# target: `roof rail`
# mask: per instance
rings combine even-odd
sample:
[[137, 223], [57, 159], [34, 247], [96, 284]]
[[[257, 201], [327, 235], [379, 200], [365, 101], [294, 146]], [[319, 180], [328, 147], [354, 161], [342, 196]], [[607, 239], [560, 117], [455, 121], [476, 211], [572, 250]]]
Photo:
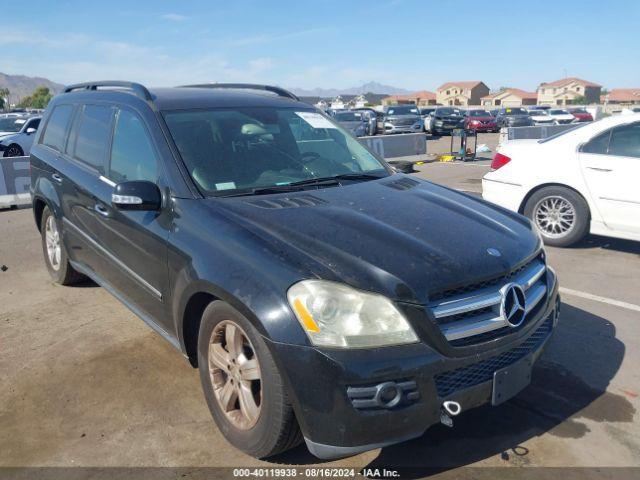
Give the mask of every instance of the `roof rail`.
[[121, 81], [96, 81], [92, 82], [88, 82], [69, 85], [64, 87], [64, 93], [68, 93], [77, 90], [90, 90], [95, 91], [102, 87], [110, 87], [130, 89], [139, 97], [146, 101], [151, 101], [152, 97], [148, 89], [141, 84], [133, 82]]
[[206, 84], [184, 85], [179, 88], [208, 88], [231, 89], [244, 89], [268, 91], [277, 94], [278, 96], [285, 97], [298, 101], [300, 100], [296, 95], [289, 91], [280, 87], [267, 85], [238, 83], [208, 83]]

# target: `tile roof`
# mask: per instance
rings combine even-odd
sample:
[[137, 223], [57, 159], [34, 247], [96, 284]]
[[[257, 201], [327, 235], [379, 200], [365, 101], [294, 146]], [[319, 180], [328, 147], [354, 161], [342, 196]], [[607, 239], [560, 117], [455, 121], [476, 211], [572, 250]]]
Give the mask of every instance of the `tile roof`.
[[457, 82], [446, 82], [436, 89], [439, 91], [447, 88], [454, 87], [459, 87], [463, 89], [471, 89], [478, 85], [484, 83], [481, 81], [461, 81]]
[[417, 99], [436, 100], [436, 94], [429, 91], [424, 90], [407, 94], [397, 95], [392, 95], [384, 99], [386, 100], [410, 100]]
[[601, 85], [575, 77], [569, 77], [551, 82], [544, 82], [540, 84], [540, 86], [551, 87], [561, 87], [569, 84], [575, 82], [583, 86], [588, 87], [601, 87]]
[[627, 102], [640, 102], [640, 88], [630, 88], [628, 89], [612, 89], [606, 97], [608, 101]]

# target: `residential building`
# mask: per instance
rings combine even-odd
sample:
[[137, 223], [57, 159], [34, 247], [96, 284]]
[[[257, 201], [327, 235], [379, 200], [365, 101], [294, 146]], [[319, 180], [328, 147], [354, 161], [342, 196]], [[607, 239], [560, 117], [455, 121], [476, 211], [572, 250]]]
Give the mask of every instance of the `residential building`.
[[498, 92], [482, 97], [482, 105], [486, 107], [517, 107], [531, 105], [535, 105], [537, 101], [537, 93], [533, 92], [529, 92], [515, 88], [506, 88]]
[[459, 82], [448, 82], [440, 86], [436, 92], [436, 103], [440, 105], [457, 105], [461, 106], [476, 105], [481, 105], [481, 99], [489, 94], [490, 91], [486, 84], [480, 81], [461, 81]]
[[612, 89], [608, 94], [604, 95], [604, 103], [620, 105], [627, 106], [636, 105], [640, 104], [640, 88], [631, 88], [627, 89]]
[[573, 77], [569, 77], [564, 79], [546, 83], [541, 83], [537, 90], [537, 103], [540, 105], [560, 106], [572, 104], [578, 98], [584, 97], [585, 101], [580, 103], [592, 104], [599, 103], [601, 90], [601, 85], [588, 81]]
[[414, 104], [420, 106], [436, 105], [436, 94], [429, 91], [421, 91], [402, 95], [392, 95], [381, 100], [383, 105], [406, 104]]

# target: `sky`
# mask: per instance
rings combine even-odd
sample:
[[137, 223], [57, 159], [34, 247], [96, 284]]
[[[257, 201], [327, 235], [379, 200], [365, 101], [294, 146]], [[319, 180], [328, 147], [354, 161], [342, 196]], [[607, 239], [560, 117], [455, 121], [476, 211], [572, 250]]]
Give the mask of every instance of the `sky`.
[[313, 0], [146, 1], [142, 0], [76, 1], [0, 0], [0, 11], [10, 14], [0, 30], [0, 72], [45, 77], [63, 84], [104, 78], [137, 81], [153, 86], [170, 86], [188, 83], [224, 81], [269, 83], [289, 87], [346, 88], [373, 81], [411, 90], [433, 90], [445, 81], [483, 80], [493, 91], [504, 85], [533, 91], [539, 83], [574, 76], [602, 84], [606, 88], [640, 87], [640, 0], [491, 0], [459, 1], [435, 0]]

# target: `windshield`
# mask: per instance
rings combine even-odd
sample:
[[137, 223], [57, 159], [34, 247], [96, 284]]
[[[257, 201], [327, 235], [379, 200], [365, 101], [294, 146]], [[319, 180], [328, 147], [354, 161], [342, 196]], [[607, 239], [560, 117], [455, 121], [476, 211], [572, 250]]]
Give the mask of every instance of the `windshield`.
[[7, 132], [18, 132], [22, 127], [27, 119], [21, 118], [9, 117], [11, 118], [0, 118], [0, 131]]
[[504, 115], [527, 115], [527, 111], [522, 108], [516, 108], [506, 108], [504, 111]]
[[362, 119], [362, 115], [361, 113], [353, 112], [342, 112], [340, 113], [336, 113], [334, 117], [336, 121], [341, 122], [352, 122], [361, 121]]
[[576, 109], [571, 109], [570, 112], [573, 113], [585, 114], [589, 113], [584, 109], [581, 109], [580, 108]]
[[469, 112], [469, 116], [472, 117], [486, 117], [491, 116], [490, 113], [484, 110], [470, 110]]
[[588, 122], [581, 122], [583, 123], [579, 123], [567, 124], [567, 126], [571, 125], [571, 127], [566, 130], [564, 130], [548, 137], [537, 141], [539, 142], [537, 143], [545, 143], [549, 141], [553, 140], [566, 134], [570, 132], [572, 132], [579, 128], [581, 128], [591, 124]]
[[546, 116], [547, 114], [547, 112], [543, 110], [533, 110], [529, 112], [530, 115], [535, 116]]
[[457, 115], [461, 116], [462, 114], [461, 110], [453, 108], [437, 108], [435, 112], [436, 115], [441, 116], [453, 115]]
[[569, 115], [569, 113], [567, 110], [559, 109], [554, 109], [549, 111], [549, 113], [553, 115]]
[[428, 115], [435, 111], [435, 109], [421, 109], [420, 112], [421, 115]]
[[405, 115], [418, 114], [418, 110], [416, 107], [410, 106], [394, 106], [396, 107], [391, 107], [387, 110], [387, 114], [390, 115]]
[[255, 189], [269, 187], [285, 187], [296, 182], [347, 175], [369, 175], [382, 177], [390, 175], [387, 167], [356, 140], [329, 119], [313, 110], [279, 109], [267, 107], [239, 108], [164, 112], [164, 116], [175, 143], [186, 166], [197, 185], [208, 195], [251, 194]]

